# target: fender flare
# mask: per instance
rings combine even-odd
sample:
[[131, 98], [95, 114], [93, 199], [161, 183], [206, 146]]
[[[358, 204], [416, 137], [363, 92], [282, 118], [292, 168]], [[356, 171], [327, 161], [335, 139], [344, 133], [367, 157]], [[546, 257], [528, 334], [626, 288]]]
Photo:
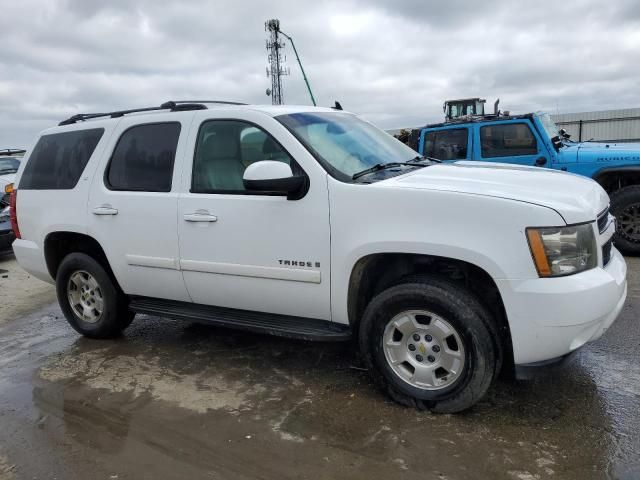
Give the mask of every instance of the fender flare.
[[610, 174], [614, 174], [635, 173], [640, 174], [640, 165], [627, 165], [625, 166], [618, 166], [604, 167], [597, 171], [592, 175], [592, 179], [601, 184], [603, 177]]

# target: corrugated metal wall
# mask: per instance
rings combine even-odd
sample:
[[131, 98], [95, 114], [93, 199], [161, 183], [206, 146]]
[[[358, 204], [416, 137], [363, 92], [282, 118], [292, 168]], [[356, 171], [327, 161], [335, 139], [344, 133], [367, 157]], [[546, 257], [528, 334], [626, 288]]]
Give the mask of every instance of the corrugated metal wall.
[[565, 129], [572, 136], [572, 140], [581, 141], [589, 140], [615, 142], [627, 142], [640, 141], [640, 107], [631, 109], [626, 109], [590, 112], [561, 114], [551, 115], [552, 118], [559, 127]]

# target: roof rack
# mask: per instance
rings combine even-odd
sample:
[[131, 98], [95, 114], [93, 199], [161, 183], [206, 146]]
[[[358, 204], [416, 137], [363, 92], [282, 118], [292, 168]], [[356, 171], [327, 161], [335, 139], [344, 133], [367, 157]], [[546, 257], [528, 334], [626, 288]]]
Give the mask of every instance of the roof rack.
[[173, 101], [173, 103], [178, 104], [190, 103], [199, 104], [203, 104], [210, 103], [228, 105], [247, 105], [246, 103], [230, 101], [210, 100], [181, 100], [179, 101]]
[[26, 153], [26, 149], [0, 149], [0, 156], [7, 156], [18, 155]]
[[206, 109], [206, 103], [211, 103], [233, 105], [246, 105], [242, 103], [225, 101], [208, 100], [206, 101], [168, 101], [162, 104], [158, 107], [152, 107], [124, 110], [111, 112], [79, 114], [74, 115], [67, 119], [60, 122], [59, 126], [67, 125], [100, 117], [105, 117], [118, 118], [128, 114], [163, 110], [178, 111], [185, 111]]

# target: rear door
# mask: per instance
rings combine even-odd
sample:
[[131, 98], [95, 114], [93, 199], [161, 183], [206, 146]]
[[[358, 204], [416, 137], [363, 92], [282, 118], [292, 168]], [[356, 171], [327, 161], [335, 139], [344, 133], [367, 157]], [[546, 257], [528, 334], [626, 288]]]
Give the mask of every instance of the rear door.
[[449, 161], [466, 160], [470, 159], [471, 143], [470, 129], [466, 127], [448, 127], [446, 128], [429, 130], [424, 132], [421, 139], [420, 151], [425, 156], [439, 159], [445, 161]]
[[179, 267], [177, 228], [177, 202], [180, 180], [179, 160], [183, 157], [193, 112], [166, 114], [155, 114], [143, 123], [136, 116], [123, 117], [115, 130], [112, 141], [94, 177], [88, 204], [89, 232], [103, 247], [113, 270], [125, 293], [130, 294], [184, 301], [189, 299]]
[[523, 120], [511, 120], [498, 123], [478, 124], [476, 130], [476, 139], [474, 151], [474, 158], [478, 160], [507, 163], [512, 163], [530, 166], [535, 166], [538, 159], [545, 158], [544, 164], [550, 166], [550, 159], [546, 158], [546, 149], [537, 134], [528, 122]]

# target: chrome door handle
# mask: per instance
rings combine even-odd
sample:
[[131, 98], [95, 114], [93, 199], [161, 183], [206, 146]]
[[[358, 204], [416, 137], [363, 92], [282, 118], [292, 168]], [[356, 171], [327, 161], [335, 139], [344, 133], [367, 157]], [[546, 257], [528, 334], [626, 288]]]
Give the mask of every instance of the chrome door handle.
[[188, 213], [183, 216], [184, 220], [190, 222], [217, 222], [217, 216], [211, 214], [206, 210], [200, 209], [192, 213]]
[[97, 207], [93, 208], [92, 213], [96, 215], [116, 215], [118, 214], [118, 210], [114, 208], [111, 207], [111, 205], [104, 205]]

